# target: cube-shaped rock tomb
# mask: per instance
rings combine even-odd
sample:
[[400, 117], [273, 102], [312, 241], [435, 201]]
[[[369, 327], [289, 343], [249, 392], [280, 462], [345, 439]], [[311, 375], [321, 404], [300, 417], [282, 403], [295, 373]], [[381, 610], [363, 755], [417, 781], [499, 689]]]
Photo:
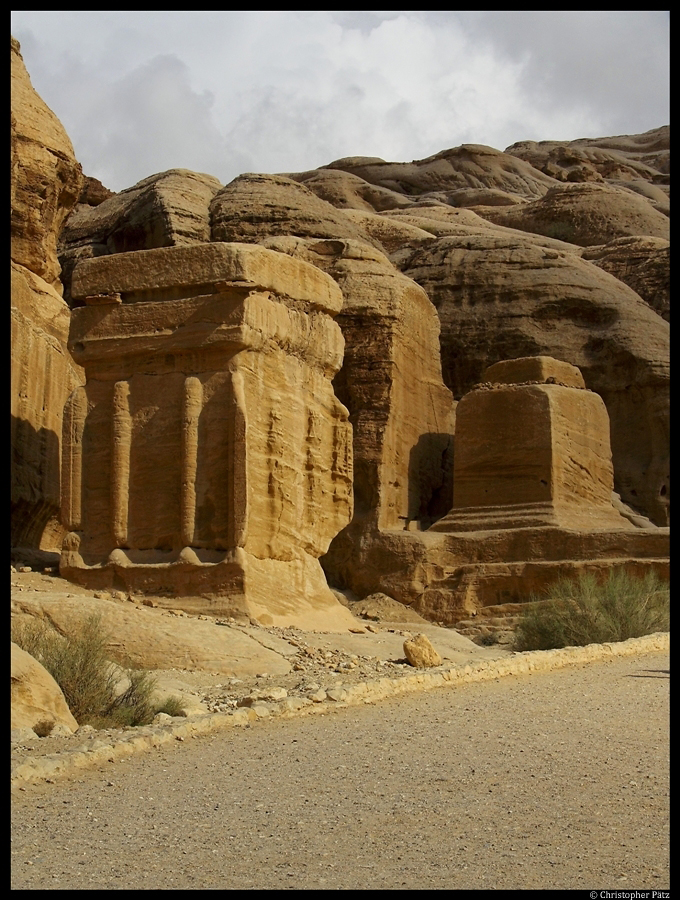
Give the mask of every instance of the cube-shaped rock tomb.
[[63, 576], [91, 587], [116, 587], [166, 598], [163, 604], [216, 614], [247, 614], [263, 623], [346, 628], [351, 617], [330, 592], [318, 560], [352, 515], [352, 451], [347, 409], [335, 398], [331, 380], [342, 364], [344, 341], [333, 316], [342, 308], [342, 294], [333, 279], [311, 265], [254, 245], [214, 243], [125, 253], [83, 261], [74, 269], [73, 300], [86, 303], [73, 311], [69, 343], [74, 359], [85, 368], [87, 383], [70, 396], [64, 415], [62, 519], [69, 530], [60, 561]]
[[547, 526], [585, 530], [632, 528], [612, 505], [613, 475], [608, 414], [600, 395], [586, 389], [580, 370], [568, 363], [543, 356], [502, 361], [486, 369], [481, 385], [464, 396], [458, 405], [454, 477], [454, 502], [452, 511], [433, 527], [438, 531], [485, 531], [490, 529]]

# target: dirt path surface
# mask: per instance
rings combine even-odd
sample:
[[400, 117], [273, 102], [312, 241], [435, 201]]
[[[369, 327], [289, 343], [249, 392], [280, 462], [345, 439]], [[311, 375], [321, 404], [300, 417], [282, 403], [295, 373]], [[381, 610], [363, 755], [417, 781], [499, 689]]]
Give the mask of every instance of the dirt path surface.
[[29, 785], [13, 792], [12, 888], [29, 890], [192, 889], [668, 889], [669, 657], [656, 653], [534, 675], [440, 689], [309, 718], [267, 721], [173, 746], [56, 784]]

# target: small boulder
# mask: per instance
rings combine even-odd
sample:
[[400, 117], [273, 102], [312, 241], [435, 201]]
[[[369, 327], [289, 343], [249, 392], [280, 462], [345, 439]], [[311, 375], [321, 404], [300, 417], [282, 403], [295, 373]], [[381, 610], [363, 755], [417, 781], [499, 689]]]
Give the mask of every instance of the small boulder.
[[37, 735], [33, 729], [28, 727], [11, 728], [11, 743], [13, 744], [22, 743], [28, 741], [32, 741], [37, 739]]
[[160, 725], [164, 725], [172, 722], [172, 716], [162, 712], [158, 712], [154, 717], [151, 724]]
[[52, 728], [50, 732], [50, 737], [68, 737], [73, 734], [73, 730], [67, 725], [60, 723], [56, 723]]
[[254, 690], [248, 695], [239, 699], [237, 705], [240, 707], [244, 706], [248, 707], [252, 707], [257, 704], [269, 701], [279, 701], [284, 699], [288, 696], [286, 689], [279, 687], [273, 687], [273, 688]]
[[436, 667], [442, 664], [442, 659], [425, 634], [420, 633], [415, 636], [404, 641], [403, 647], [405, 655], [410, 665], [420, 668]]

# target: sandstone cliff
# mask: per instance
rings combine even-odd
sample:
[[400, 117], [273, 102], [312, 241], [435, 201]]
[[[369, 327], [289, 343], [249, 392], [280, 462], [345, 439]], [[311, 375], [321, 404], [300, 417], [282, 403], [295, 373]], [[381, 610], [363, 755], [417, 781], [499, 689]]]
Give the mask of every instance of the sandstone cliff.
[[[354, 156], [302, 173], [240, 175], [224, 187], [214, 176], [171, 168], [114, 195], [82, 174], [62, 126], [33, 90], [15, 41], [12, 45], [12, 355], [13, 543], [58, 547], [62, 412], [68, 395], [62, 514], [71, 531], [62, 558], [70, 577], [117, 579], [147, 588], [197, 594], [216, 552], [231, 574], [202, 592], [228, 609], [234, 595], [254, 614], [290, 616], [298, 594], [332, 609], [317, 558], [334, 584], [367, 595], [379, 589], [432, 615], [446, 609], [447, 597], [501, 594], [504, 574], [490, 574], [476, 595], [483, 543], [446, 532], [455, 495], [455, 471], [462, 484], [486, 450], [489, 423], [464, 415], [469, 462], [454, 464], [455, 403], [475, 390], [486, 369], [504, 360], [550, 356], [553, 366], [577, 366], [594, 398], [566, 401], [550, 380], [529, 393], [543, 411], [517, 428], [545, 428], [556, 458], [573, 441], [598, 444], [598, 515], [617, 535], [595, 539], [575, 526], [572, 537], [541, 537], [530, 554], [520, 557], [507, 534], [493, 541], [493, 566], [512, 561], [514, 585], [546, 554], [558, 558], [643, 560], [662, 553], [665, 534], [644, 539], [635, 533], [669, 523], [669, 129], [638, 135], [559, 142], [522, 142], [502, 151], [468, 143], [407, 164]], [[515, 387], [467, 400], [464, 409], [498, 409], [518, 396]], [[573, 410], [584, 406], [599, 424], [581, 427]], [[566, 438], [560, 430], [562, 405], [575, 424]], [[610, 479], [621, 498], [612, 506]]]
[[342, 159], [314, 172], [290, 175], [332, 203], [389, 255], [393, 264], [423, 287], [439, 312], [443, 377], [458, 399], [473, 386], [486, 366], [505, 358], [546, 353], [581, 367], [588, 385], [603, 397], [611, 420], [616, 487], [625, 501], [660, 525], [668, 524], [669, 470], [669, 331], [666, 322], [670, 321], [668, 236], [669, 146], [667, 128], [641, 135], [586, 141], [514, 145], [504, 153], [470, 144], [408, 165], [363, 158]]
[[79, 196], [83, 178], [69, 139], [58, 120], [33, 89], [16, 41], [12, 38], [11, 131], [11, 247], [12, 267], [11, 290], [12, 324], [11, 375], [11, 466], [12, 544], [58, 550], [62, 533], [59, 524], [61, 419], [64, 402], [83, 375], [66, 349], [71, 314], [62, 296], [56, 247], [59, 230]]
[[56, 244], [60, 228], [79, 196], [83, 178], [81, 167], [76, 161], [71, 143], [59, 120], [33, 89], [21, 56], [19, 43], [11, 39], [11, 204], [12, 211], [11, 246], [12, 259], [38, 275], [61, 294]]
[[501, 235], [490, 232], [485, 235], [443, 237], [401, 257], [402, 270], [425, 288], [437, 307], [441, 322], [442, 365], [445, 379], [457, 399], [473, 387], [485, 367], [500, 360], [537, 354], [549, 354], [581, 368], [588, 387], [602, 395], [610, 415], [616, 488], [626, 502], [642, 510], [659, 525], [667, 524], [669, 413], [669, 329], [667, 323], [622, 282], [572, 252], [542, 247], [523, 234]]
[[132, 187], [104, 198], [101, 202], [93, 202], [92, 196], [85, 195], [69, 217], [59, 239], [59, 252], [66, 299], [71, 303], [71, 279], [74, 266], [80, 260], [109, 254], [171, 246], [181, 246], [210, 240], [209, 206], [212, 199], [222, 186], [215, 177], [179, 169], [173, 169], [144, 179]]

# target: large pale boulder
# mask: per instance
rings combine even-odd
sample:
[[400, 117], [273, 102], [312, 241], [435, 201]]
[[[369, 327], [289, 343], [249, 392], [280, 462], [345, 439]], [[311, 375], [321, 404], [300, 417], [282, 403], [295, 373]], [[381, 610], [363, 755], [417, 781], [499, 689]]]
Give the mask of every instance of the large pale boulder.
[[78, 728], [78, 724], [69, 709], [61, 689], [49, 672], [28, 653], [12, 642], [11, 647], [11, 728], [32, 728], [39, 723], [49, 722], [66, 726], [69, 730], [74, 731]]
[[[93, 616], [99, 617], [102, 631], [109, 636], [106, 648], [107, 657], [123, 666], [131, 665], [143, 669], [177, 669], [212, 672], [227, 675], [283, 674], [290, 671], [291, 665], [283, 654], [266, 646], [237, 626], [218, 625], [213, 621], [175, 615], [161, 609], [144, 607], [130, 603], [81, 595], [75, 596], [57, 590], [50, 592], [13, 594], [13, 613], [21, 620], [41, 619], [47, 621], [61, 634], [68, 635], [79, 629]], [[270, 635], [268, 643], [275, 647], [277, 640]]]
[[56, 249], [58, 234], [66, 217], [78, 199], [83, 179], [81, 167], [76, 160], [71, 142], [59, 120], [33, 89], [21, 55], [19, 42], [11, 38], [11, 254], [13, 260], [38, 275], [60, 294], [61, 286], [59, 279], [60, 269]]
[[222, 185], [215, 177], [182, 169], [173, 169], [146, 178], [131, 187], [96, 202], [102, 194], [90, 181], [89, 192], [84, 195], [66, 222], [59, 241], [59, 257], [62, 265], [66, 299], [71, 302], [71, 279], [74, 266], [80, 260], [110, 254], [170, 246], [183, 246], [210, 241], [210, 203]]
[[616, 489], [625, 501], [660, 525], [668, 524], [669, 460], [669, 326], [643, 300], [622, 282], [568, 250], [539, 246], [529, 235], [488, 233], [444, 237], [401, 254], [401, 269], [424, 288], [437, 307], [441, 324], [442, 371], [457, 400], [481, 379], [484, 368], [501, 360], [540, 354], [552, 356], [580, 367], [587, 387], [602, 395], [611, 421], [611, 437]]

